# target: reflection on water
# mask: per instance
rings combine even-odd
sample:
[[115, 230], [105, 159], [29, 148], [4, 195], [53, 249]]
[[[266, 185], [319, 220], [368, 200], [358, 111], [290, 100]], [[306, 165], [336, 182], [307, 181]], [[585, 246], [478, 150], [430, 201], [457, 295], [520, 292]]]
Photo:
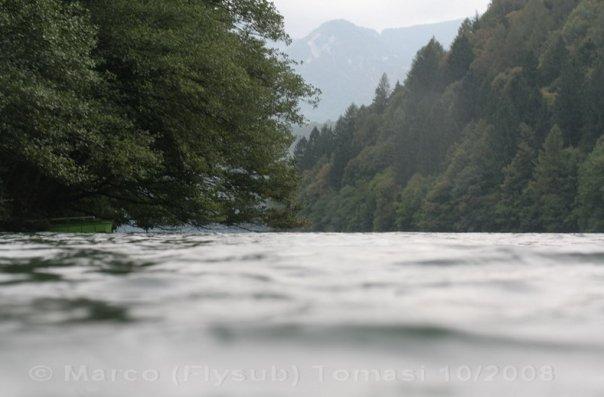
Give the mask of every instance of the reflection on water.
[[41, 397], [96, 396], [346, 396], [602, 396], [604, 385], [604, 235], [571, 235], [295, 234], [205, 233], [201, 234], [128, 234], [80, 236], [56, 235], [1, 235], [0, 242], [0, 383], [7, 396]]

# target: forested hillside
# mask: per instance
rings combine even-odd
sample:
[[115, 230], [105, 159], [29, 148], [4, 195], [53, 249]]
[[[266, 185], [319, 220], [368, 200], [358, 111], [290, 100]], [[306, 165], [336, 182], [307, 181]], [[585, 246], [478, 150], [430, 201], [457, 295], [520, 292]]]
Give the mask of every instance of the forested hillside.
[[291, 124], [301, 122], [297, 100], [315, 94], [292, 69], [289, 60], [265, 44], [289, 39], [283, 29], [283, 20], [269, 0], [111, 0], [0, 0], [0, 230], [22, 230], [50, 218], [90, 215], [112, 220], [117, 224], [127, 222], [142, 226], [250, 221], [288, 223], [290, 197], [295, 188], [295, 169], [287, 158], [292, 139], [288, 131]]
[[551, 232], [604, 231], [604, 2], [600, 0], [494, 0], [486, 13], [478, 19], [465, 21], [449, 52], [434, 40], [420, 50], [405, 81], [391, 88], [386, 78], [381, 82], [372, 105], [361, 107], [351, 106], [334, 127], [314, 131], [308, 140], [302, 140], [296, 148], [296, 162], [304, 179], [298, 195], [303, 214], [312, 229], [335, 231], [478, 231]]

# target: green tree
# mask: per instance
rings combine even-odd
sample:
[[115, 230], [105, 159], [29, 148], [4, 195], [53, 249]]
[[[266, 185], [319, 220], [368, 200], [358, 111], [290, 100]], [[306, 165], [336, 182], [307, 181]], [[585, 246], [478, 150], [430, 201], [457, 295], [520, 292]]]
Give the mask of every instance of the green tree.
[[206, 0], [202, 1], [116, 0], [109, 5], [103, 0], [62, 1], [58, 0], [1, 0], [0, 9], [0, 85], [0, 136], [2, 197], [4, 220], [2, 228], [21, 228], [25, 220], [74, 215], [95, 215], [147, 227], [159, 224], [202, 224], [214, 221], [230, 222], [276, 219], [277, 208], [289, 208], [296, 179], [288, 151], [292, 140], [288, 126], [303, 120], [298, 111], [298, 100], [315, 92], [293, 72], [290, 61], [267, 45], [267, 40], [286, 40], [282, 18], [269, 0]]
[[541, 81], [544, 85], [548, 85], [555, 81], [560, 75], [562, 68], [569, 56], [569, 53], [567, 49], [562, 35], [556, 34], [548, 43], [546, 49], [542, 55], [540, 61], [539, 69], [540, 71]]
[[434, 231], [463, 231], [480, 232], [496, 230], [496, 220], [492, 210], [497, 200], [497, 188], [501, 182], [501, 167], [497, 157], [496, 137], [494, 127], [483, 120], [467, 126], [463, 140], [453, 151], [445, 171], [436, 181], [429, 192], [424, 206], [425, 214], [425, 220], [419, 227]]
[[525, 124], [520, 125], [520, 139], [515, 156], [511, 163], [504, 168], [504, 179], [500, 189], [500, 197], [497, 206], [497, 213], [500, 219], [498, 221], [505, 230], [513, 231], [534, 230], [536, 225], [534, 217], [530, 210], [533, 204], [527, 191], [528, 185], [532, 178], [534, 170], [534, 165], [537, 156], [536, 143], [536, 135], [532, 128]]
[[77, 4], [56, 0], [5, 0], [0, 3], [0, 117], [0, 178], [4, 186], [2, 197], [6, 213], [1, 228], [20, 229], [36, 219], [77, 214], [95, 214], [121, 219], [121, 210], [109, 202], [108, 196], [118, 185], [135, 184], [154, 172], [157, 158], [149, 148], [152, 138], [144, 131], [135, 136], [131, 125], [107, 99], [108, 92], [101, 75], [95, 71], [96, 64], [91, 54], [94, 48], [96, 31], [90, 22], [87, 12]]
[[578, 153], [574, 148], [565, 148], [562, 132], [558, 126], [554, 126], [544, 143], [536, 164], [534, 177], [529, 187], [531, 192], [534, 196], [534, 200], [542, 229], [547, 232], [573, 232], [577, 230], [576, 224], [573, 214], [573, 207], [577, 191]]
[[125, 192], [123, 198], [137, 203], [127, 210], [136, 222], [145, 226], [160, 223], [187, 223], [202, 224], [213, 221], [233, 222], [256, 217], [263, 201], [268, 200], [285, 201], [292, 186], [292, 170], [285, 157], [291, 141], [285, 123], [300, 121], [294, 99], [309, 92], [298, 76], [293, 74], [289, 65], [278, 58], [274, 51], [266, 48], [264, 38], [280, 37], [281, 22], [262, 1], [209, 2], [116, 0], [109, 8], [103, 0], [86, 0], [94, 21], [99, 27], [99, 41], [96, 53], [102, 58], [101, 71], [112, 76], [112, 88], [138, 130], [150, 132], [156, 139], [154, 149], [162, 158], [162, 169], [142, 190]]
[[407, 231], [416, 231], [420, 229], [419, 225], [425, 221], [424, 216], [423, 205], [429, 191], [433, 183], [432, 179], [416, 173], [409, 181], [406, 187], [404, 188], [399, 197], [396, 212], [396, 225], [398, 230]]
[[446, 69], [446, 77], [449, 83], [462, 79], [466, 74], [475, 58], [474, 51], [471, 44], [469, 36], [471, 35], [472, 24], [470, 20], [466, 19], [460, 28], [458, 36], [455, 39], [447, 56]]
[[296, 164], [298, 170], [303, 171], [307, 169], [306, 159], [306, 155], [309, 147], [308, 140], [306, 137], [302, 137], [296, 144], [294, 151], [294, 156]]
[[375, 212], [373, 216], [373, 231], [391, 231], [395, 230], [396, 222], [396, 197], [400, 190], [400, 186], [397, 184], [394, 171], [391, 168], [375, 176], [369, 185], [371, 190], [375, 196]]
[[434, 37], [426, 46], [419, 51], [415, 58], [411, 69], [405, 82], [405, 88], [409, 91], [419, 94], [437, 89], [442, 83], [442, 73], [441, 64], [445, 54], [443, 47]]
[[441, 92], [443, 79], [441, 66], [445, 55], [444, 48], [433, 38], [429, 44], [419, 51], [405, 82], [405, 90], [398, 114], [393, 122], [396, 138], [394, 144], [396, 148], [395, 165], [399, 182], [404, 185], [415, 173], [429, 174], [436, 171], [441, 164], [447, 151], [446, 146], [450, 142], [447, 125], [449, 120], [444, 119], [446, 113], [442, 108]]
[[382, 113], [385, 109], [387, 105], [389, 97], [391, 93], [391, 88], [389, 80], [387, 74], [384, 73], [381, 78], [379, 83], [375, 91], [375, 94], [373, 102], [373, 106], [377, 113]]
[[352, 104], [348, 109], [343, 117], [338, 120], [334, 130], [334, 142], [335, 150], [333, 155], [332, 166], [329, 177], [330, 185], [335, 188], [340, 188], [346, 167], [355, 154], [355, 149], [353, 143], [353, 138], [356, 125], [356, 120], [358, 113], [358, 108]]
[[570, 58], [565, 60], [561, 71], [561, 75], [559, 81], [559, 93], [555, 104], [556, 122], [562, 131], [565, 144], [575, 146], [580, 143], [581, 138], [580, 133], [582, 131], [583, 123], [584, 99], [583, 93], [584, 89], [584, 71], [575, 59]]
[[579, 224], [582, 230], [593, 232], [604, 232], [604, 137], [599, 140], [594, 149], [580, 168], [579, 178], [577, 214], [579, 219]]
[[583, 102], [584, 106], [583, 112], [584, 118], [584, 124], [580, 139], [581, 139], [580, 148], [587, 152], [594, 146], [598, 139], [602, 134], [604, 130], [604, 112], [601, 110], [604, 109], [604, 56], [601, 56], [599, 62], [592, 71], [588, 81], [587, 86], [583, 94], [585, 98]]

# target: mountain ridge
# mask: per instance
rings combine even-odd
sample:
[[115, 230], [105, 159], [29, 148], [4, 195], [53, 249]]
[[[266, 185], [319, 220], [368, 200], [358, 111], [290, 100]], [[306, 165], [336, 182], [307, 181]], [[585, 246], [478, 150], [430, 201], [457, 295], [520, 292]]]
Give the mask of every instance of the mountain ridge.
[[281, 49], [291, 58], [298, 63], [295, 70], [307, 81], [322, 91], [321, 101], [316, 109], [306, 103], [302, 105], [303, 112], [310, 121], [321, 122], [336, 119], [352, 103], [359, 105], [369, 104], [382, 74], [386, 73], [392, 81], [403, 80], [410, 67], [416, 52], [433, 37], [440, 41], [445, 47], [449, 46], [457, 33], [462, 20], [455, 20], [397, 28], [389, 28], [379, 32], [373, 29], [362, 27], [344, 19], [338, 19], [325, 22], [301, 39], [294, 40], [291, 45]]

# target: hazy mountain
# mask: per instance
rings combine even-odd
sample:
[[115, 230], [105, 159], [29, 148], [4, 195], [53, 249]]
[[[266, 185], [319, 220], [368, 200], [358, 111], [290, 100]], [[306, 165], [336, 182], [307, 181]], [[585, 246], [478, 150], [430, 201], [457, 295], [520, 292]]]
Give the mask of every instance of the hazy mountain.
[[309, 82], [322, 90], [321, 102], [316, 110], [306, 104], [303, 108], [304, 113], [309, 120], [320, 122], [337, 119], [351, 103], [362, 104], [370, 103], [381, 75], [385, 72], [389, 75], [393, 84], [398, 80], [403, 80], [418, 49], [427, 44], [432, 37], [436, 37], [447, 48], [454, 38], [462, 21], [458, 20], [427, 25], [385, 30], [381, 34], [373, 30], [357, 26], [345, 20], [335, 20], [323, 24], [303, 39], [296, 40], [284, 51], [300, 64], [296, 70]]

